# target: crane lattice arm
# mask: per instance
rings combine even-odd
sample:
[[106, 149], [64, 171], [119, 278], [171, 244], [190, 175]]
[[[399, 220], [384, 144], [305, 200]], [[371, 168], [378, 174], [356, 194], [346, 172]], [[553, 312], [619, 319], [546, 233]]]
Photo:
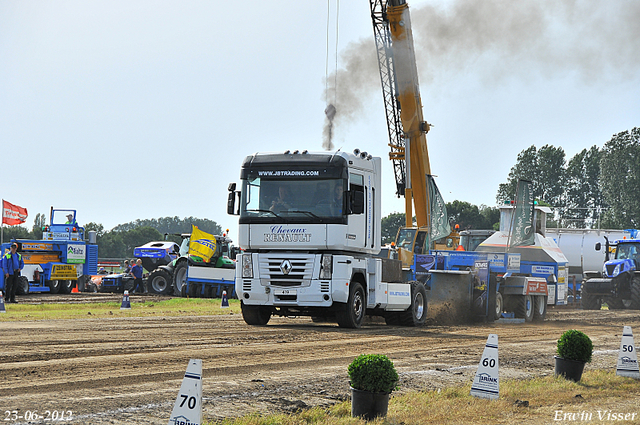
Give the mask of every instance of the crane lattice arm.
[[431, 174], [426, 137], [429, 126], [423, 119], [410, 18], [405, 0], [370, 0], [370, 6], [377, 52], [391, 150], [390, 158], [393, 162], [398, 196], [405, 195], [407, 227], [411, 227], [412, 209], [412, 202], [415, 207], [417, 227], [429, 226], [430, 222], [429, 192], [427, 186], [427, 176]]

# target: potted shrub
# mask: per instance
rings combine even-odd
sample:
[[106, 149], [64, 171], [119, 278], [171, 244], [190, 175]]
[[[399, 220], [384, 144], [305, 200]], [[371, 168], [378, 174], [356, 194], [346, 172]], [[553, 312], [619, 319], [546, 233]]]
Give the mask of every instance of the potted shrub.
[[576, 382], [580, 381], [584, 368], [585, 364], [592, 360], [593, 345], [591, 339], [583, 332], [576, 330], [566, 330], [557, 342], [557, 356], [555, 356], [555, 375], [559, 375]]
[[352, 417], [361, 417], [367, 420], [371, 420], [379, 416], [386, 416], [388, 407], [389, 395], [396, 387], [398, 380], [398, 376], [393, 363], [387, 356], [375, 354], [362, 354], [354, 359], [348, 368], [352, 397]]

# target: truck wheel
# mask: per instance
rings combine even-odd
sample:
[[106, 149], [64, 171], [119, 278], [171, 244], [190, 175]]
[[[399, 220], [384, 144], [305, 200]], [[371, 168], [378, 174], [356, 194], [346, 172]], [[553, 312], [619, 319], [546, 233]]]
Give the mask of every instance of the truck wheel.
[[204, 298], [213, 298], [213, 286], [211, 285], [205, 285], [204, 290]]
[[135, 285], [135, 280], [131, 279], [126, 280], [126, 282], [123, 278], [123, 292], [124, 290], [128, 291], [129, 294], [133, 294], [134, 293]]
[[640, 276], [636, 275], [633, 279], [631, 283], [631, 302], [628, 308], [635, 310], [640, 310]]
[[400, 320], [397, 312], [387, 312], [385, 315], [385, 323], [390, 326], [396, 326], [400, 324]]
[[271, 316], [271, 312], [268, 307], [260, 306], [246, 305], [241, 301], [241, 309], [243, 318], [245, 322], [249, 325], [262, 326], [266, 325], [269, 321]]
[[184, 260], [177, 263], [175, 267], [173, 280], [174, 292], [175, 295], [181, 295], [183, 291], [181, 290], [186, 283], [188, 264], [187, 260]]
[[399, 314], [399, 324], [403, 326], [410, 326], [415, 327], [424, 325], [427, 313], [427, 301], [426, 290], [423, 283], [416, 281], [410, 282], [411, 288], [411, 306], [406, 311]]
[[16, 294], [21, 295], [27, 295], [29, 292], [29, 282], [26, 276], [20, 276], [18, 279], [16, 290]]
[[609, 298], [605, 298], [605, 301], [608, 306], [610, 310], [617, 310], [624, 309], [625, 307], [623, 300], [619, 298], [607, 297]]
[[348, 301], [342, 310], [337, 312], [336, 315], [337, 322], [340, 327], [347, 328], [360, 328], [365, 314], [366, 306], [366, 301], [364, 291], [361, 284], [357, 282], [352, 282], [350, 285], [350, 289]]
[[501, 293], [497, 291], [496, 296], [495, 316], [495, 320], [501, 319], [504, 308], [504, 306], [503, 297]]
[[63, 294], [70, 294], [73, 288], [73, 281], [69, 280], [62, 280], [60, 286], [60, 290], [59, 292]]
[[162, 269], [155, 269], [149, 276], [147, 280], [148, 291], [155, 294], [162, 295], [170, 295], [173, 288], [171, 281], [171, 275], [166, 271]]
[[188, 285], [188, 287], [189, 297], [194, 298], [200, 298], [201, 296], [201, 285], [192, 283]]
[[599, 298], [588, 293], [588, 290], [585, 284], [582, 284], [581, 289], [581, 299], [582, 309], [587, 310], [601, 310], [601, 303]]
[[52, 280], [47, 283], [50, 289], [50, 293], [53, 294], [57, 294], [59, 291], [60, 293], [61, 286], [61, 282], [58, 280]]
[[545, 320], [547, 309], [547, 296], [539, 295], [533, 297], [535, 305], [534, 304], [533, 320], [541, 322]]
[[522, 296], [517, 296], [517, 305], [515, 311], [515, 316], [518, 318], [524, 318], [526, 322], [530, 322], [533, 320], [534, 304], [534, 298], [530, 295], [526, 295]]

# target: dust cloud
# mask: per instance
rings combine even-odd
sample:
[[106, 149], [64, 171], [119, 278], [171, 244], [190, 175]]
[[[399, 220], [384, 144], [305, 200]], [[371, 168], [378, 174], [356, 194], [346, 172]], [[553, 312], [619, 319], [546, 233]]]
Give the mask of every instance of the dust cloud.
[[[640, 1], [571, 0], [458, 0], [445, 4], [434, 2], [414, 8], [409, 2], [418, 69], [423, 93], [431, 86], [444, 82], [462, 74], [473, 74], [485, 86], [497, 86], [511, 79], [522, 81], [568, 77], [577, 79], [588, 85], [599, 83], [615, 83], [638, 77], [640, 65]], [[334, 99], [335, 118], [326, 122], [324, 146], [331, 146], [336, 128], [357, 118], [362, 111], [364, 102], [372, 99], [371, 95], [381, 91], [373, 33], [370, 38], [349, 44], [340, 55], [342, 68], [328, 77], [325, 99]]]

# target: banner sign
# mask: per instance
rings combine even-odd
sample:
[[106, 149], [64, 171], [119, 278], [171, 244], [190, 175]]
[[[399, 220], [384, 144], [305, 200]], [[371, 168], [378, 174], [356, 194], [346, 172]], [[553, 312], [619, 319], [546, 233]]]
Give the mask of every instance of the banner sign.
[[516, 206], [512, 220], [510, 247], [517, 246], [528, 246], [534, 244], [534, 239], [533, 224], [534, 214], [533, 183], [529, 181], [519, 180], [518, 182], [516, 198]]
[[431, 175], [426, 175], [427, 178], [430, 197], [430, 212], [431, 216], [430, 225], [430, 234], [431, 240], [430, 242], [449, 235], [451, 231], [445, 202], [435, 183], [435, 181]]
[[201, 257], [204, 262], [208, 262], [216, 252], [216, 240], [215, 236], [206, 232], [200, 230], [196, 226], [192, 225], [192, 231], [189, 244], [189, 255]]
[[15, 225], [20, 224], [25, 222], [28, 216], [27, 209], [19, 206], [14, 205], [4, 200], [3, 199], [3, 204], [2, 223], [9, 225]]

